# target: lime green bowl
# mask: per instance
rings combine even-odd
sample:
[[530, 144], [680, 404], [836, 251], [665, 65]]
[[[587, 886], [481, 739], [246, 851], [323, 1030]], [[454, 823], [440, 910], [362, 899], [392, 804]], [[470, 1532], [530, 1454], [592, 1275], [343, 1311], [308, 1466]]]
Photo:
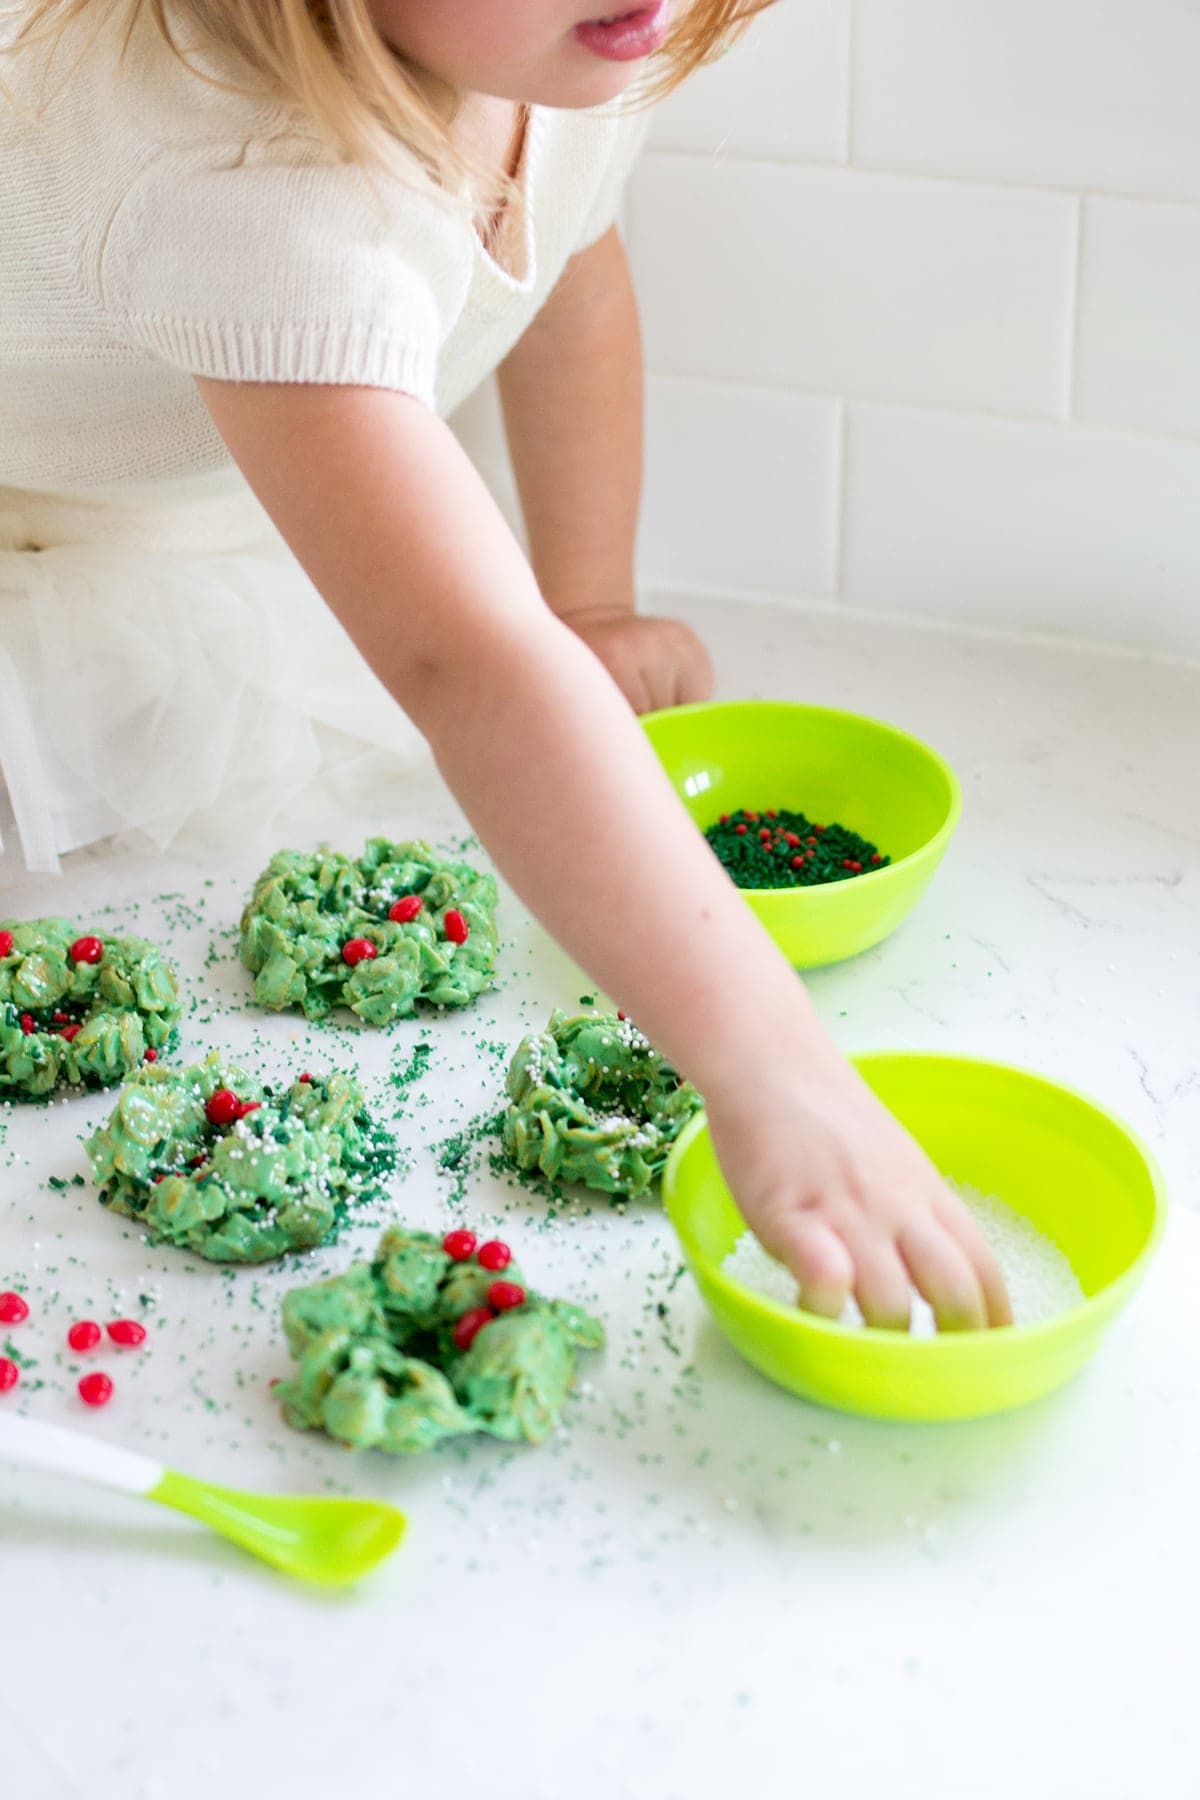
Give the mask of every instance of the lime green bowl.
[[806, 889], [742, 889], [750, 906], [793, 965], [802, 968], [841, 961], [884, 939], [916, 904], [944, 854], [961, 813], [961, 791], [953, 770], [935, 751], [900, 729], [864, 716], [803, 704], [748, 701], [687, 706], [645, 715], [642, 724], [674, 787], [702, 831], [726, 812], [788, 808], [823, 822], [837, 821], [878, 845], [891, 863], [851, 879]]
[[689, 1267], [719, 1328], [750, 1363], [784, 1387], [822, 1405], [875, 1418], [933, 1421], [970, 1418], [1015, 1408], [1057, 1388], [1082, 1366], [1141, 1281], [1165, 1223], [1166, 1198], [1161, 1173], [1147, 1149], [1117, 1117], [1066, 1087], [1016, 1068], [961, 1057], [882, 1052], [852, 1059], [867, 1083], [918, 1141], [942, 1173], [1001, 1199], [1026, 1216], [1068, 1256], [1086, 1296], [1084, 1304], [1042, 1324], [920, 1338], [874, 1329], [848, 1327], [776, 1303], [730, 1278], [721, 1265], [745, 1227], [720, 1172], [703, 1114], [691, 1122], [674, 1147], [663, 1177], [664, 1201]]

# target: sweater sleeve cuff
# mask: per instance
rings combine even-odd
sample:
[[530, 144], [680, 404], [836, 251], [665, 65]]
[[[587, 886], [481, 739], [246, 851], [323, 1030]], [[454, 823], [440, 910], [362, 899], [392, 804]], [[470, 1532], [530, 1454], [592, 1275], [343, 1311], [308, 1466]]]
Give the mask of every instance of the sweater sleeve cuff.
[[437, 369], [428, 349], [407, 343], [382, 326], [355, 319], [324, 323], [201, 320], [141, 314], [129, 322], [138, 343], [166, 362], [194, 374], [233, 381], [372, 386], [404, 392], [433, 406]]

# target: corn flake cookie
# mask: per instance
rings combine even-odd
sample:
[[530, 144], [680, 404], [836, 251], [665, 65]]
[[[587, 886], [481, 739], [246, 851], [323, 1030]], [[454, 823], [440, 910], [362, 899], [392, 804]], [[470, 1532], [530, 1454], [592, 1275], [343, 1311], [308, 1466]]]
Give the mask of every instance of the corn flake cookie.
[[109, 1087], [172, 1045], [181, 1010], [176, 972], [153, 943], [138, 937], [84, 932], [63, 917], [0, 921], [0, 1098], [45, 1099], [63, 1085]]
[[254, 1264], [333, 1242], [349, 1208], [376, 1195], [395, 1164], [394, 1140], [367, 1115], [358, 1083], [338, 1072], [322, 1078], [305, 1073], [281, 1091], [257, 1082], [212, 1051], [204, 1063], [175, 1072], [159, 1066], [142, 1069], [123, 1086], [115, 1111], [85, 1144], [103, 1205], [143, 1225], [152, 1241], [170, 1243], [218, 1263]]
[[702, 1103], [697, 1092], [627, 1019], [618, 1014], [569, 1016], [556, 1010], [544, 1032], [528, 1035], [515, 1051], [506, 1081], [510, 1104], [504, 1118], [504, 1145], [518, 1168], [628, 1198], [643, 1197], [661, 1174], [673, 1142]]
[[399, 843], [373, 837], [358, 860], [324, 847], [315, 853], [280, 850], [258, 878], [241, 921], [240, 956], [253, 977], [257, 1003], [273, 1010], [296, 1008], [316, 1022], [343, 1004], [370, 1025], [382, 1026], [413, 1013], [418, 1002], [445, 1007], [464, 1007], [491, 984], [497, 946], [495, 916], [498, 894], [495, 878], [462, 862], [442, 859], [421, 840]]
[[292, 1291], [282, 1302], [286, 1344], [299, 1365], [294, 1376], [274, 1387], [286, 1421], [295, 1428], [321, 1430], [345, 1446], [412, 1455], [452, 1437], [481, 1433], [510, 1442], [542, 1442], [555, 1427], [574, 1379], [577, 1348], [599, 1349], [605, 1340], [602, 1325], [575, 1305], [530, 1293], [508, 1246], [495, 1239], [480, 1244], [473, 1232], [456, 1229], [441, 1239], [427, 1232], [396, 1225], [385, 1233], [371, 1262], [352, 1265], [343, 1275]]

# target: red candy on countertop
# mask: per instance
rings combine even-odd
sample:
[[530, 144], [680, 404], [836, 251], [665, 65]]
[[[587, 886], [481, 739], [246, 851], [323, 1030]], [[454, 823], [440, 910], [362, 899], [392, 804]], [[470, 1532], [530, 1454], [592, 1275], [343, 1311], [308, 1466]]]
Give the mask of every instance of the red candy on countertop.
[[512, 1253], [508, 1246], [499, 1240], [488, 1240], [479, 1249], [477, 1259], [481, 1267], [491, 1272], [498, 1273], [509, 1265], [512, 1259]]
[[465, 944], [469, 937], [469, 927], [462, 913], [456, 909], [448, 909], [444, 915], [443, 921], [446, 938], [451, 942], [457, 945]]
[[476, 1307], [464, 1313], [456, 1323], [452, 1332], [453, 1340], [458, 1349], [466, 1351], [480, 1330], [493, 1321], [494, 1315], [488, 1307]]
[[97, 1371], [82, 1377], [78, 1384], [78, 1394], [85, 1404], [94, 1407], [105, 1406], [112, 1397], [113, 1385], [111, 1378], [102, 1372]]
[[354, 966], [363, 961], [374, 960], [378, 955], [378, 948], [371, 940], [361, 937], [348, 940], [342, 947], [342, 959], [348, 966]]
[[139, 1347], [145, 1340], [147, 1335], [146, 1328], [136, 1321], [129, 1319], [119, 1319], [109, 1323], [106, 1328], [108, 1336], [114, 1343], [126, 1347]]
[[83, 1320], [73, 1324], [68, 1331], [67, 1337], [70, 1347], [77, 1352], [85, 1352], [94, 1349], [101, 1341], [102, 1333], [99, 1325], [92, 1320]]
[[29, 1317], [29, 1306], [21, 1295], [10, 1290], [0, 1293], [0, 1324], [21, 1324]]
[[454, 1261], [466, 1261], [473, 1255], [478, 1241], [475, 1233], [465, 1229], [455, 1229], [446, 1234], [442, 1241], [442, 1248]]
[[388, 916], [391, 921], [401, 923], [410, 922], [416, 918], [421, 911], [423, 903], [419, 895], [409, 895], [402, 897], [393, 903], [389, 910]]
[[232, 1124], [240, 1115], [242, 1103], [234, 1092], [226, 1088], [218, 1088], [209, 1098], [205, 1106], [206, 1117], [210, 1123], [218, 1126]]
[[103, 953], [103, 943], [99, 937], [92, 935], [83, 935], [76, 939], [70, 947], [69, 954], [73, 961], [94, 964], [101, 960]]
[[12, 1360], [6, 1357], [0, 1357], [0, 1393], [7, 1392], [17, 1385], [20, 1377], [19, 1366]]

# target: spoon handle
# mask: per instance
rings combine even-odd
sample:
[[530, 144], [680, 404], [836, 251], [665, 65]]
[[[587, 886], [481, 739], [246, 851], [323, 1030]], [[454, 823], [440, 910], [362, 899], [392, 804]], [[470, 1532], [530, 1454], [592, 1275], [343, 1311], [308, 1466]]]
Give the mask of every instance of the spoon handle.
[[165, 1467], [152, 1459], [84, 1434], [17, 1417], [0, 1416], [0, 1458], [80, 1479], [133, 1494], [146, 1495], [162, 1481]]

